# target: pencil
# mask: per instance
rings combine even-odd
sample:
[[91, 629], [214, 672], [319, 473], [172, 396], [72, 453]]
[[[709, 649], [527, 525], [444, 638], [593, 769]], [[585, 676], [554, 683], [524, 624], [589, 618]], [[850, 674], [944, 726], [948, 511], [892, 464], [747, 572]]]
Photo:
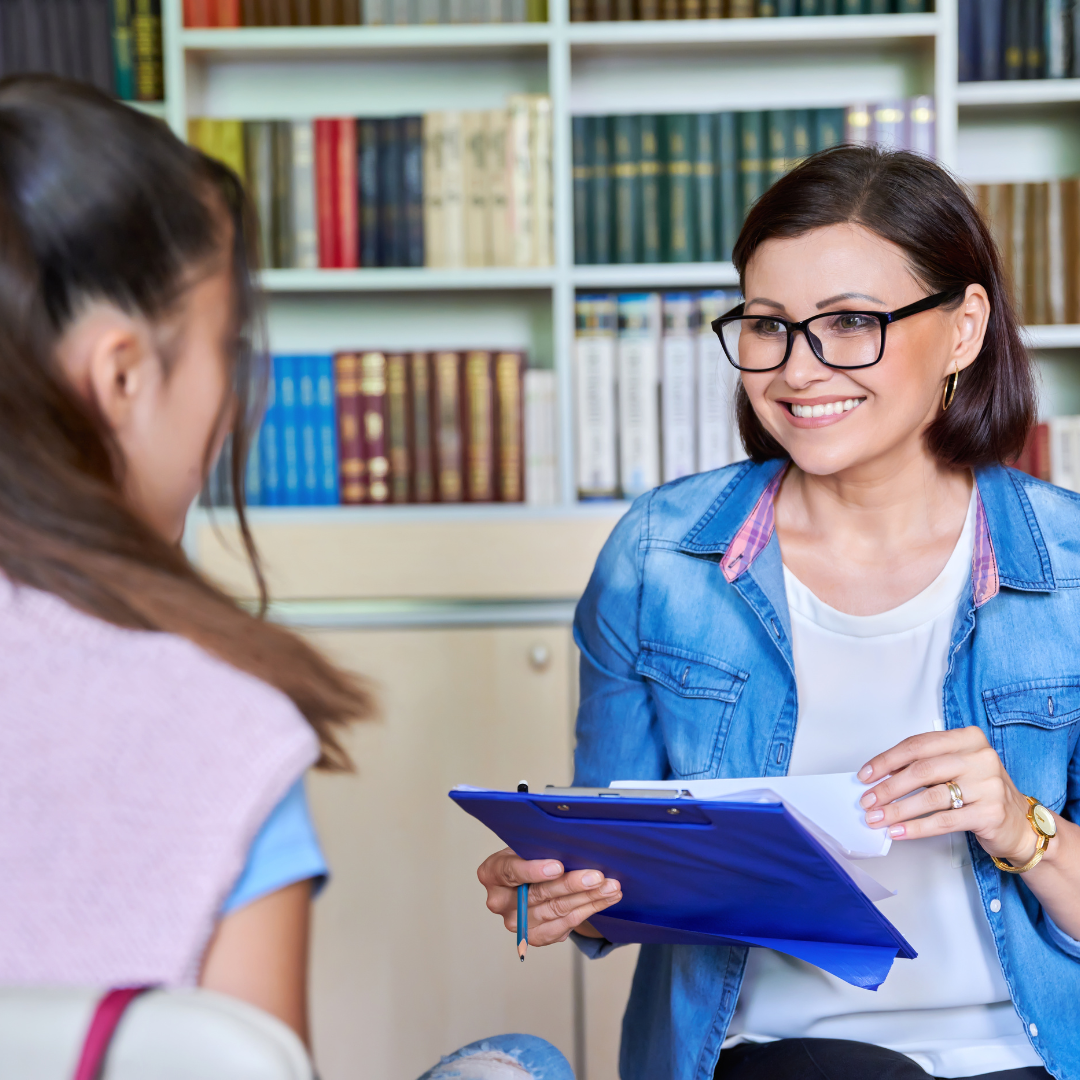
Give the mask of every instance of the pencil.
[[[520, 961], [524, 961], [528, 945], [527, 937], [528, 925], [528, 904], [529, 888], [528, 884], [523, 884], [518, 887], [517, 894], [517, 949]], [[528, 782], [522, 781], [517, 786], [517, 792], [522, 793], [528, 793]]]

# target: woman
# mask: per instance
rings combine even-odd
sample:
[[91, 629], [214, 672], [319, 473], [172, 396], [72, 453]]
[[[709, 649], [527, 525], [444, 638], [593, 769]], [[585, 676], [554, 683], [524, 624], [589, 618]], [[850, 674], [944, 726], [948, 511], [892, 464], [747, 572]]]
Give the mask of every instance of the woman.
[[[339, 737], [344, 725], [373, 711], [367, 686], [330, 664], [301, 639], [247, 612], [199, 575], [179, 547], [186, 516], [231, 426], [237, 512], [252, 564], [258, 566], [244, 519], [241, 472], [252, 414], [248, 391], [266, 378], [247, 342], [253, 319], [250, 241], [256, 234], [240, 183], [229, 170], [179, 143], [164, 126], [90, 89], [42, 76], [0, 82], [0, 686], [0, 748], [5, 770], [0, 790], [0, 983], [203, 986], [259, 1005], [307, 1037], [306, 967], [310, 896], [327, 872], [307, 809], [301, 778], [308, 767], [348, 768]], [[507, 1037], [467, 1048], [431, 1075], [570, 1075], [563, 1057], [539, 1039]]]
[[[777, 951], [742, 948], [643, 946], [624, 1025], [623, 1080], [643, 1078], [998, 1077], [1080, 1077], [1080, 831], [1076, 824], [1080, 695], [1080, 498], [1003, 467], [1020, 452], [1035, 411], [1032, 368], [1022, 346], [998, 254], [967, 194], [937, 165], [911, 154], [845, 146], [814, 156], [781, 180], [751, 209], [734, 253], [747, 302], [716, 323], [726, 357], [741, 370], [737, 417], [750, 461], [668, 485], [640, 498], [614, 530], [578, 609], [575, 634], [582, 653], [576, 783], [600, 786], [617, 779], [858, 772], [867, 822], [895, 838], [887, 858], [861, 865], [899, 895], [880, 905], [920, 955], [896, 962], [881, 990], [869, 993]], [[618, 882], [501, 852], [480, 868], [492, 907], [510, 917], [509, 886], [533, 881], [529, 941], [544, 945], [571, 932], [589, 956], [611, 949], [586, 920], [620, 898]]]

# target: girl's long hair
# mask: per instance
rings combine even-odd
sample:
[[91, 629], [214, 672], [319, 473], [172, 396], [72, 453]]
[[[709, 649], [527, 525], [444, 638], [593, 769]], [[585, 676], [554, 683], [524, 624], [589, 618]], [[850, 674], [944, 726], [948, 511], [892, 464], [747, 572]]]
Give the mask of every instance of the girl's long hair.
[[[86, 302], [100, 299], [153, 321], [176, 309], [194, 270], [230, 254], [241, 337], [230, 358], [235, 414], [232, 429], [232, 484], [242, 540], [257, 578], [264, 610], [267, 592], [244, 512], [243, 465], [268, 376], [268, 357], [251, 344], [258, 313], [250, 272], [258, 257], [252, 211], [239, 180], [229, 169], [179, 142], [164, 125], [88, 87], [41, 75], [0, 80], [0, 571], [13, 581], [55, 594], [81, 610], [120, 626], [182, 635], [227, 663], [276, 687], [292, 700], [319, 736], [324, 768], [351, 767], [338, 736], [344, 724], [373, 713], [372, 695], [363, 681], [335, 667], [301, 638], [244, 609], [195, 570], [180, 546], [166, 541], [135, 515], [121, 496], [122, 459], [105, 422], [62, 376], [55, 356], [57, 340]], [[233, 250], [223, 250], [229, 221]]]

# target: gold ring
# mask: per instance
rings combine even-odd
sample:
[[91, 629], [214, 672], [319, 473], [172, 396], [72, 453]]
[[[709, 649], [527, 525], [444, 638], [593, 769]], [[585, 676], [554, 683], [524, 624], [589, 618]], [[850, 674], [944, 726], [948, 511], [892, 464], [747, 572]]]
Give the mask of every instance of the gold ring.
[[960, 787], [954, 782], [948, 782], [946, 784], [951, 800], [952, 809], [959, 809], [963, 807], [964, 803], [962, 793]]

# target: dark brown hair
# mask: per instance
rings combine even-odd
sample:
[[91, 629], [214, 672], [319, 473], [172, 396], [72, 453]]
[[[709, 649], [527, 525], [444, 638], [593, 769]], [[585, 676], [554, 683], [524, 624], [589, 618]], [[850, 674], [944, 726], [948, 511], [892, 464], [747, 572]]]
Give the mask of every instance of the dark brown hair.
[[[940, 461], [959, 468], [1016, 460], [1037, 412], [1032, 361], [1022, 343], [1007, 279], [989, 229], [965, 191], [943, 168], [921, 155], [866, 146], [842, 146], [816, 153], [775, 183], [751, 208], [734, 248], [733, 259], [743, 284], [748, 263], [759, 246], [770, 239], [796, 237], [820, 227], [844, 223], [859, 224], [904, 250], [916, 278], [926, 287], [928, 295], [944, 292], [962, 293], [969, 284], [981, 284], [987, 291], [991, 309], [983, 346], [975, 362], [961, 374], [953, 403], [926, 429], [927, 446]], [[757, 462], [788, 455], [765, 430], [740, 382], [736, 406], [740, 434], [749, 456]]]
[[45, 76], [23, 76], [0, 81], [0, 464], [0, 570], [11, 579], [57, 595], [84, 611], [120, 626], [181, 634], [226, 662], [276, 687], [292, 699], [320, 738], [322, 768], [348, 768], [351, 764], [337, 737], [344, 723], [374, 711], [365, 683], [335, 667], [299, 637], [248, 612], [198, 573], [179, 546], [162, 538], [132, 512], [121, 496], [122, 458], [103, 419], [70, 387], [54, 359], [57, 339], [87, 300], [101, 299], [155, 321], [177, 310], [194, 270], [230, 253], [240, 335], [230, 362], [236, 420], [233, 424], [233, 486], [240, 529], [265, 605], [266, 591], [244, 513], [242, 468], [268, 369], [266, 354], [250, 345], [257, 307], [249, 271], [257, 259], [253, 216], [240, 182], [230, 170], [180, 143], [164, 125], [87, 87]]

